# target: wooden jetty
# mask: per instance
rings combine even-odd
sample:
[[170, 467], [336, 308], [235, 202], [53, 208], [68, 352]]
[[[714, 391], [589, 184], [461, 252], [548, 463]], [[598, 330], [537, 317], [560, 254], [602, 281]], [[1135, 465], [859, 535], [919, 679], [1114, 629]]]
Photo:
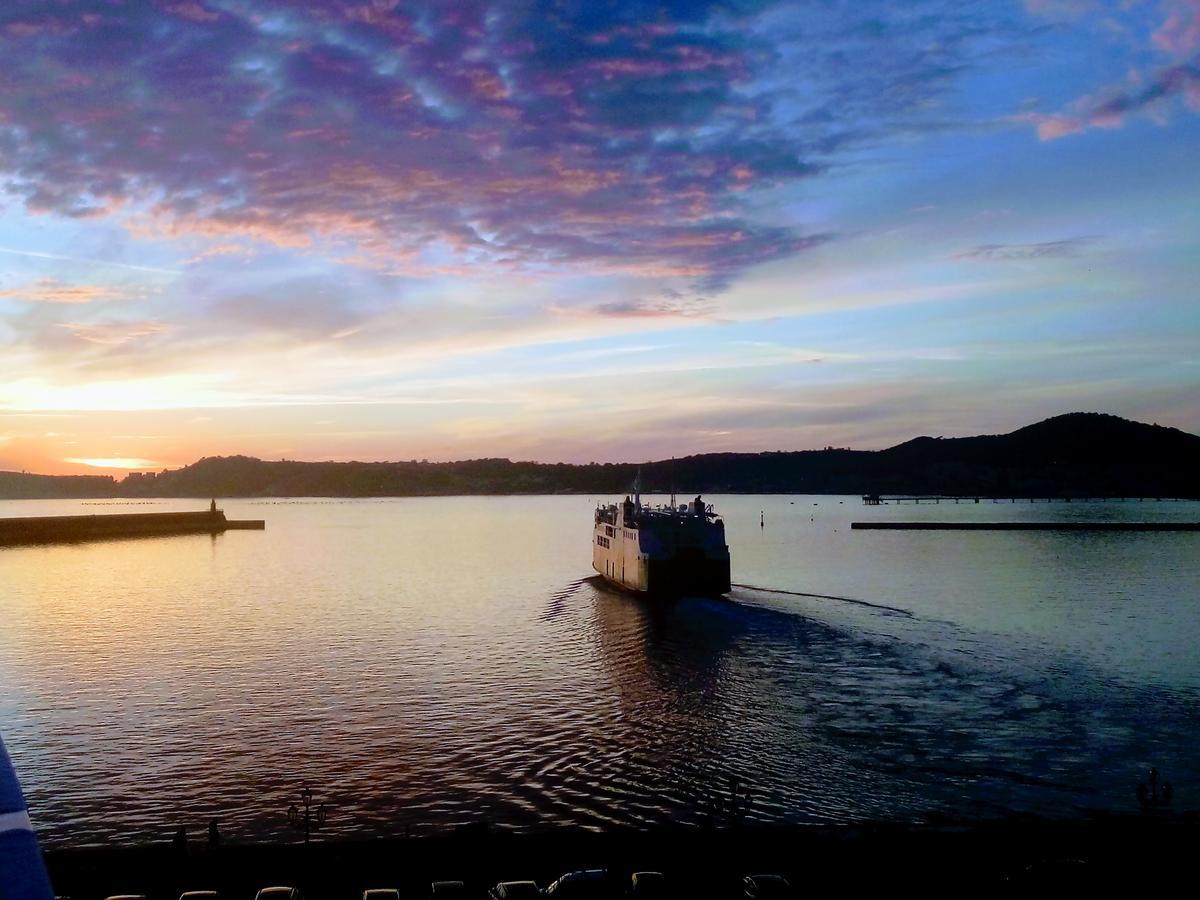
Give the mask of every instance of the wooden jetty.
[[261, 530], [265, 528], [265, 520], [229, 520], [215, 505], [206, 511], [96, 515], [23, 517], [0, 519], [0, 546], [86, 541], [138, 537], [197, 534], [215, 534], [230, 530]]
[[1146, 531], [1161, 532], [1184, 531], [1200, 531], [1200, 522], [976, 522], [898, 521], [852, 522], [850, 527], [855, 530], [944, 530], [967, 531], [1114, 531], [1127, 532]]

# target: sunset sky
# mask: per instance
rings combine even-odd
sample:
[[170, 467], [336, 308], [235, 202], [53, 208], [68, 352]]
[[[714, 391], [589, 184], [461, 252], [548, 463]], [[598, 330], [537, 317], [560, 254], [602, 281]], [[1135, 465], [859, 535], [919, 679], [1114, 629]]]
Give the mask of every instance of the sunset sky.
[[0, 469], [77, 473], [172, 467], [218, 453], [332, 460], [497, 457], [581, 462], [646, 459], [708, 451], [887, 446], [915, 435], [1003, 432], [1059, 412], [1094, 410], [1200, 431], [1200, 0], [1035, 0], [995, 2], [465, 2], [222, 0], [8, 0], [0, 6]]

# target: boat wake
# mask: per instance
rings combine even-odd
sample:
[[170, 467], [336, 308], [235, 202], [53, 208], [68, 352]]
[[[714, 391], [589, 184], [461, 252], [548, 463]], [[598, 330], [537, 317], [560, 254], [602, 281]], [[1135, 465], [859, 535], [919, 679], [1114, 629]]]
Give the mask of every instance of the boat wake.
[[841, 596], [802, 592], [740, 583], [735, 583], [733, 587], [762, 592], [809, 598], [832, 600], [870, 608], [881, 611], [889, 615], [899, 615], [910, 619], [915, 618], [914, 613], [905, 609], [869, 601]]
[[546, 608], [538, 618], [540, 622], [552, 622], [562, 614], [568, 601], [586, 584], [591, 583], [596, 576], [590, 576], [573, 581], [551, 595], [548, 599]]

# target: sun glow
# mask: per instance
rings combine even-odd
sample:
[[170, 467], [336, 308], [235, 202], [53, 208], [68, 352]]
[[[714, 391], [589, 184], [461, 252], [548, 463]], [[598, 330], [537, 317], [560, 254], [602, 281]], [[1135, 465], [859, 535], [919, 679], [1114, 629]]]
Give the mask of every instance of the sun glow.
[[133, 411], [221, 405], [230, 401], [200, 386], [196, 377], [183, 375], [157, 378], [101, 381], [83, 384], [57, 385], [38, 379], [22, 379], [0, 389], [0, 406], [16, 411], [28, 410], [45, 411]]
[[65, 458], [63, 462], [88, 466], [98, 468], [106, 468], [126, 470], [148, 470], [162, 468], [161, 464], [151, 460], [140, 458], [110, 457], [112, 458]]

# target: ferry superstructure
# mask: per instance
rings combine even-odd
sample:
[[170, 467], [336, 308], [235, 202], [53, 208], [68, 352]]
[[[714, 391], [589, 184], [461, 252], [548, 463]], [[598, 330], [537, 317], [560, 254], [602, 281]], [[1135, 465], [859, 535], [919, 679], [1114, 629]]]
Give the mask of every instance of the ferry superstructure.
[[621, 504], [599, 505], [595, 512], [593, 539], [593, 567], [606, 580], [622, 588], [636, 592], [673, 595], [718, 595], [730, 591], [730, 558], [722, 519], [698, 496], [687, 504], [653, 507], [627, 496]]

